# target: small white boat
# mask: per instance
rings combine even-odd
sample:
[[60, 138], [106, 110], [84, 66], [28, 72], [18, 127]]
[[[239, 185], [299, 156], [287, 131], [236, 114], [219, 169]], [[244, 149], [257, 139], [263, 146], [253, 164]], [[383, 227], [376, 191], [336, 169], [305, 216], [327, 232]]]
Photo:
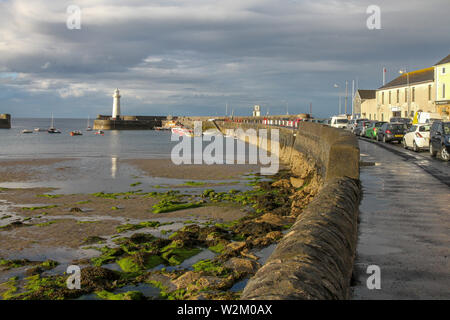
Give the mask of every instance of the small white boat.
[[88, 116], [87, 126], [86, 131], [93, 131], [92, 127], [90, 125], [90, 117]]
[[98, 131], [94, 133], [97, 135], [104, 135], [104, 131], [100, 130], [99, 129]]
[[35, 128], [34, 131], [37, 132], [45, 132], [46, 130], [42, 128]]
[[81, 131], [77, 130], [75, 131], [71, 131], [70, 134], [72, 136], [81, 136], [82, 135]]
[[182, 127], [172, 127], [171, 130], [171, 132], [177, 134], [186, 136], [191, 137], [195, 136], [194, 135], [193, 131], [190, 129], [189, 129]]
[[27, 129], [23, 129], [25, 130], [22, 130], [22, 134], [26, 134], [33, 133], [33, 131]]
[[53, 114], [52, 112], [51, 127], [46, 131], [50, 134], [60, 134], [61, 132], [61, 131], [55, 128], [54, 125], [54, 121]]

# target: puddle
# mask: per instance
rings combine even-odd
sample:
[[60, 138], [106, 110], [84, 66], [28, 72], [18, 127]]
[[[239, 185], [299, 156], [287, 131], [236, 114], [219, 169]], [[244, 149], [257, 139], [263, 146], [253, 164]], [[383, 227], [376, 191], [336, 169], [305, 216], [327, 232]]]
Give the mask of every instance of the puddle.
[[246, 286], [249, 280], [249, 278], [246, 278], [234, 284], [229, 290], [229, 291], [234, 292], [238, 292], [244, 290], [245, 286]]
[[275, 249], [277, 245], [278, 244], [274, 243], [269, 246], [258, 251], [252, 252], [258, 257], [259, 257], [258, 261], [261, 265], [265, 264], [265, 263], [269, 257]]

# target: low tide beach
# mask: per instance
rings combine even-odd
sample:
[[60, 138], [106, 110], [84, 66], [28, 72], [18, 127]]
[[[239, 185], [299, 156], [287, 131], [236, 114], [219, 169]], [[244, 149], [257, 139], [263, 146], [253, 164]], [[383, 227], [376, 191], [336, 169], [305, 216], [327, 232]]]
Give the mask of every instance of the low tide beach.
[[[170, 159], [170, 133], [140, 132], [146, 138], [141, 138], [138, 132], [107, 132], [105, 141], [110, 141], [112, 134], [115, 141], [141, 141], [153, 137], [153, 145], [139, 153], [139, 146], [132, 143], [125, 146], [111, 144], [109, 149], [104, 146], [96, 148], [94, 139], [74, 147], [82, 151], [59, 152], [46, 133], [35, 133], [27, 151], [34, 149], [32, 140], [45, 141], [34, 157], [12, 153], [0, 158], [0, 297], [7, 299], [237, 299], [249, 278], [258, 270], [295, 220], [290, 211], [292, 200], [312, 198], [307, 185], [301, 188], [291, 186], [288, 172], [282, 170], [275, 177], [260, 176], [257, 165], [174, 165]], [[81, 289], [69, 290], [66, 285], [68, 265], [78, 265], [81, 269]], [[68, 143], [73, 143], [66, 136], [60, 136]], [[102, 148], [102, 154], [96, 154]]]

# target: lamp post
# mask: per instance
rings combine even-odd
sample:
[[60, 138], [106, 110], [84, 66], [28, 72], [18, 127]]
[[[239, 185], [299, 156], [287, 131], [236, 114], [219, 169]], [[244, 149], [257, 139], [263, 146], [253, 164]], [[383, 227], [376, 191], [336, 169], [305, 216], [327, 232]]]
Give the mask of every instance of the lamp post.
[[410, 89], [409, 78], [409, 74], [407, 70], [407, 68], [403, 69], [405, 70], [400, 70], [399, 73], [402, 74], [406, 73], [407, 81], [407, 117], [411, 116], [410, 115]]
[[338, 97], [339, 113], [338, 113], [340, 116], [341, 112], [341, 96], [339, 90], [339, 86], [338, 84], [334, 84], [333, 86], [334, 88], [338, 88]]

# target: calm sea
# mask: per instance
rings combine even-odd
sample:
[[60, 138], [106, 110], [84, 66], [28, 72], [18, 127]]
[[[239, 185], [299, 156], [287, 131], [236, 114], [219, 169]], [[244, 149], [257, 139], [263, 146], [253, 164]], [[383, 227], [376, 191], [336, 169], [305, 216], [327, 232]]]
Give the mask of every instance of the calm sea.
[[[55, 119], [55, 127], [61, 130], [62, 134], [50, 134], [46, 132], [34, 132], [30, 134], [21, 134], [22, 130], [26, 129], [33, 130], [37, 128], [48, 129], [51, 124], [51, 119], [23, 119], [17, 118], [12, 120], [12, 129], [0, 130], [0, 158], [51, 158], [74, 157], [103, 157], [134, 158], [168, 158], [173, 147], [177, 142], [170, 142], [170, 131], [155, 131], [151, 130], [133, 131], [106, 131], [104, 136], [96, 135], [94, 131], [89, 132], [85, 130], [87, 126], [87, 119]], [[70, 136], [70, 131], [78, 130], [82, 131], [83, 136]], [[93, 126], [93, 120], [89, 125]]]

